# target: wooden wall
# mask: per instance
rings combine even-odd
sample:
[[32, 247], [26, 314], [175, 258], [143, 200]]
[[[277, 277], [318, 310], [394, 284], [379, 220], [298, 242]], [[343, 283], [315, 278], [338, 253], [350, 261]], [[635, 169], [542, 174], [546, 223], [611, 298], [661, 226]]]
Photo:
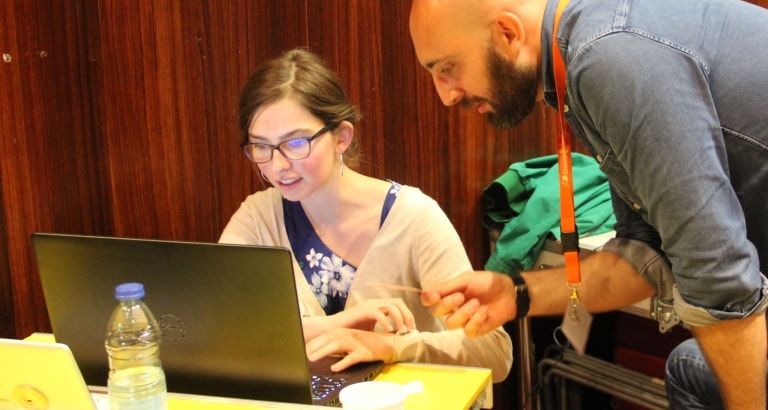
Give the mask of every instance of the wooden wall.
[[357, 131], [367, 158], [363, 172], [420, 187], [440, 203], [460, 233], [474, 266], [481, 268], [488, 255], [488, 240], [480, 224], [480, 191], [513, 162], [554, 152], [553, 113], [541, 107], [516, 130], [496, 132], [476, 113], [441, 106], [428, 74], [417, 64], [408, 33], [409, 0], [256, 0], [218, 1], [5, 0], [0, 5], [0, 152], [0, 337], [23, 337], [35, 331], [50, 331], [50, 327], [29, 239], [31, 233], [41, 231], [214, 242], [244, 196], [263, 187], [239, 151], [235, 103], [240, 86], [260, 62], [294, 46], [306, 47], [324, 56], [341, 76], [353, 100], [360, 105], [365, 117]]
[[251, 71], [264, 60], [292, 47], [306, 47], [324, 56], [340, 74], [351, 97], [365, 113], [357, 132], [366, 158], [362, 171], [422, 188], [442, 205], [462, 237], [475, 267], [481, 267], [487, 257], [488, 242], [480, 223], [480, 190], [514, 161], [553, 152], [550, 121], [542, 109], [514, 132], [496, 132], [474, 113], [442, 107], [427, 73], [417, 64], [408, 33], [409, 0], [342, 1], [338, 0], [159, 1], [49, 0], [10, 0], [0, 5], [0, 51], [7, 59], [0, 63], [0, 167], [2, 208], [0, 222], [0, 337], [23, 337], [32, 332], [50, 330], [29, 236], [38, 231], [201, 241], [215, 241], [243, 197], [263, 187], [238, 149], [235, 105], [239, 89]]

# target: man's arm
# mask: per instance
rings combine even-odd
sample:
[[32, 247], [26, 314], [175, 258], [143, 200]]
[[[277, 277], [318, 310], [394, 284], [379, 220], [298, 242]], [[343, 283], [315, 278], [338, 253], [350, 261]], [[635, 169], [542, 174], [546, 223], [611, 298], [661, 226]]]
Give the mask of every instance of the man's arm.
[[[581, 261], [582, 283], [578, 292], [580, 301], [589, 312], [604, 312], [622, 308], [654, 295], [656, 291], [632, 266], [619, 256], [610, 252], [597, 252]], [[556, 315], [565, 314], [570, 295], [570, 291], [566, 283], [566, 276], [564, 268], [556, 269], [526, 272], [522, 274], [529, 289], [531, 304], [529, 315], [533, 316]]]
[[766, 325], [764, 313], [743, 319], [727, 320], [711, 326], [691, 328], [719, 383], [724, 402], [729, 410], [740, 409], [765, 409], [766, 401], [766, 352], [768, 348], [766, 344]]
[[[729, 409], [764, 409], [766, 401], [766, 354], [767, 350], [765, 314], [758, 314], [747, 318], [730, 320], [706, 327], [692, 327], [693, 331], [720, 384], [724, 400]], [[490, 272], [473, 272], [435, 289], [425, 291], [421, 299], [438, 315], [448, 315], [445, 322], [449, 328], [463, 327], [469, 336], [483, 334], [515, 317], [516, 309], [514, 286], [508, 275]], [[588, 310], [593, 312], [615, 310], [654, 295], [655, 291], [643, 277], [618, 255], [608, 252], [598, 252], [585, 259], [582, 263], [583, 282], [579, 292], [581, 301]], [[564, 314], [570, 293], [567, 287], [563, 268], [522, 273], [529, 289], [531, 301], [529, 315], [541, 316]]]
[[[508, 275], [492, 272], [483, 271], [469, 273], [436, 288], [426, 290], [422, 295], [422, 302], [427, 306], [431, 306], [434, 313], [439, 316], [447, 315], [445, 324], [450, 328], [463, 328], [469, 336], [482, 335], [513, 319], [517, 313], [514, 286]], [[615, 310], [644, 299], [655, 294], [655, 290], [632, 266], [619, 256], [610, 252], [597, 252], [582, 261], [582, 284], [579, 292], [580, 300], [589, 311], [596, 312]], [[522, 275], [526, 282], [530, 297], [529, 316], [564, 315], [571, 291], [567, 286], [564, 268], [524, 272]]]

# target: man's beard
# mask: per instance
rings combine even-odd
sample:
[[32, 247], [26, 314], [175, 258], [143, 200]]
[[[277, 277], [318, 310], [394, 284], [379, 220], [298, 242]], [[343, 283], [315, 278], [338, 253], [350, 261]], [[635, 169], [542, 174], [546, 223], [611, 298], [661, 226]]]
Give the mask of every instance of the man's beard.
[[494, 49], [489, 47], [486, 56], [486, 61], [490, 83], [490, 98], [489, 102], [493, 110], [488, 116], [489, 122], [495, 127], [501, 129], [509, 129], [516, 126], [533, 111], [535, 105], [538, 80], [536, 68], [520, 68], [508, 61]]

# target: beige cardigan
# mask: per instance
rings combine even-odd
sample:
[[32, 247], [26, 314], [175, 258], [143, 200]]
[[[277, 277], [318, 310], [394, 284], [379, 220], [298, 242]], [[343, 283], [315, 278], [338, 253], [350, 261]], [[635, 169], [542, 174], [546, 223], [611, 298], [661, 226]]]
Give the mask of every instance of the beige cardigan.
[[[436, 202], [416, 188], [403, 186], [386, 220], [357, 269], [348, 297], [346, 307], [351, 307], [366, 299], [401, 297], [415, 317], [416, 331], [396, 337], [394, 361], [408, 361], [492, 368], [494, 383], [506, 378], [512, 363], [512, 349], [510, 337], [501, 327], [481, 337], [469, 338], [460, 330], [445, 330], [443, 323], [420, 304], [420, 294], [368, 286], [369, 282], [381, 282], [423, 288], [429, 287], [472, 269], [471, 265], [458, 235], [445, 214]], [[248, 196], [232, 217], [220, 238], [221, 243], [290, 247], [284, 224], [282, 198], [278, 190], [271, 188]], [[293, 266], [302, 315], [325, 315], [294, 257]]]

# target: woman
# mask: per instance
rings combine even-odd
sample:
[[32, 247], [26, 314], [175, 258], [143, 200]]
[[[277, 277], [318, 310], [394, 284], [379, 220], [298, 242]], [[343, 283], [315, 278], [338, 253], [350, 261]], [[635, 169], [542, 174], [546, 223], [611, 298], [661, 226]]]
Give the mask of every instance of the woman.
[[349, 103], [337, 77], [318, 56], [303, 50], [292, 50], [264, 64], [253, 73], [241, 92], [239, 108], [240, 125], [244, 138], [241, 145], [256, 169], [273, 187], [249, 196], [230, 220], [220, 238], [222, 243], [282, 246], [292, 250], [308, 357], [311, 361], [330, 355], [345, 355], [331, 370], [338, 371], [358, 362], [379, 360], [389, 363], [403, 361], [449, 364], [492, 368], [494, 382], [507, 377], [512, 362], [510, 338], [501, 327], [483, 337], [467, 338], [462, 331], [446, 331], [442, 322], [421, 305], [419, 287], [431, 286], [472, 269], [457, 233], [437, 203], [417, 189], [363, 175], [351, 168], [358, 160], [353, 125], [361, 119], [358, 109]]

